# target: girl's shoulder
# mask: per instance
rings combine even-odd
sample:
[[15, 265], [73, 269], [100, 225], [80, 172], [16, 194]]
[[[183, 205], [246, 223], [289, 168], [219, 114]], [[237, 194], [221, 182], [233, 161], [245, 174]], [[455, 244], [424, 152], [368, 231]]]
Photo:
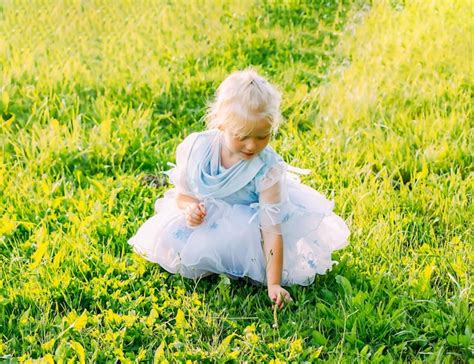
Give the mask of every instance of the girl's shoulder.
[[280, 155], [269, 145], [267, 145], [264, 149], [259, 155], [259, 157], [263, 162], [265, 166], [265, 167], [270, 168], [278, 165], [284, 167], [285, 163]]
[[188, 135], [181, 143], [182, 144], [192, 144], [196, 142], [196, 141], [200, 141], [201, 142], [206, 141], [210, 142], [217, 135], [218, 131], [219, 130], [213, 129], [209, 129], [211, 130], [207, 130], [199, 132], [194, 132]]
[[179, 144], [178, 149], [184, 151], [191, 152], [191, 150], [197, 146], [202, 146], [211, 144], [217, 134], [217, 130], [211, 129], [212, 130], [207, 130], [199, 132], [194, 132], [190, 134]]
[[286, 171], [286, 164], [282, 158], [272, 147], [268, 145], [259, 155], [259, 156], [263, 162], [263, 166], [260, 170], [255, 177], [255, 183], [256, 191], [260, 193], [262, 191], [269, 188], [278, 182], [282, 181]]

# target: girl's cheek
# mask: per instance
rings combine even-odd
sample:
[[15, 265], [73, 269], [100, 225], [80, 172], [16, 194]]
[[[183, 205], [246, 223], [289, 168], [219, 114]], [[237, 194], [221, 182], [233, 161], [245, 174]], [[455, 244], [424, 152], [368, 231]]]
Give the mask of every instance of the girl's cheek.
[[264, 149], [268, 143], [269, 142], [268, 138], [267, 140], [263, 140], [259, 142], [259, 149]]

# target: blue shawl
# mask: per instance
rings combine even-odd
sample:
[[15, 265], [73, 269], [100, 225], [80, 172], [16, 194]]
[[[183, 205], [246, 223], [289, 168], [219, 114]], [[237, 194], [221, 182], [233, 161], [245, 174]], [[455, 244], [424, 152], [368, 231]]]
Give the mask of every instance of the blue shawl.
[[241, 160], [227, 169], [223, 169], [221, 165], [220, 158], [223, 137], [220, 131], [215, 129], [198, 133], [194, 133], [184, 140], [178, 153], [182, 153], [181, 161], [185, 164], [180, 166], [179, 155], [177, 158], [178, 167], [182, 172], [186, 178], [189, 190], [198, 198], [224, 198], [240, 190], [250, 182], [264, 166], [265, 163], [259, 154], [250, 160]]

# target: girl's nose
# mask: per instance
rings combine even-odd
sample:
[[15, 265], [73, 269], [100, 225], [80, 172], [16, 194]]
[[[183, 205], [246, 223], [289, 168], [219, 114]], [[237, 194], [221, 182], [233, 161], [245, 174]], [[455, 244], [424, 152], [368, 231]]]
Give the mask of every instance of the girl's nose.
[[248, 152], [252, 152], [255, 151], [256, 147], [256, 143], [251, 138], [246, 144], [246, 149]]

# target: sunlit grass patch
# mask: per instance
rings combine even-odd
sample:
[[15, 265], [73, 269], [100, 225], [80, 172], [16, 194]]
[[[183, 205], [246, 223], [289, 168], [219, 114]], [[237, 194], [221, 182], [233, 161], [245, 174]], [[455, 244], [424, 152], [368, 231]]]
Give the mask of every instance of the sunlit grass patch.
[[[463, 362], [472, 352], [472, 234], [472, 64], [473, 10], [467, 0], [451, 2], [402, 1], [364, 1], [262, 2], [146, 2], [47, 2], [5, 1], [1, 6], [0, 23], [7, 36], [0, 40], [0, 63], [3, 69], [0, 97], [0, 359], [91, 362], [212, 361], [285, 362], [289, 361], [396, 362], [440, 361]], [[336, 212], [349, 221], [352, 245], [334, 255], [340, 264], [309, 287], [289, 287], [295, 303], [279, 313], [272, 312], [264, 288], [218, 275], [195, 282], [171, 274], [133, 254], [126, 241], [153, 212], [153, 202], [168, 188], [160, 179], [180, 140], [193, 131], [203, 129], [202, 116], [216, 86], [230, 71], [252, 65], [281, 87], [284, 95], [283, 110], [286, 122], [272, 144], [290, 164], [312, 169], [303, 181], [336, 200]]]

